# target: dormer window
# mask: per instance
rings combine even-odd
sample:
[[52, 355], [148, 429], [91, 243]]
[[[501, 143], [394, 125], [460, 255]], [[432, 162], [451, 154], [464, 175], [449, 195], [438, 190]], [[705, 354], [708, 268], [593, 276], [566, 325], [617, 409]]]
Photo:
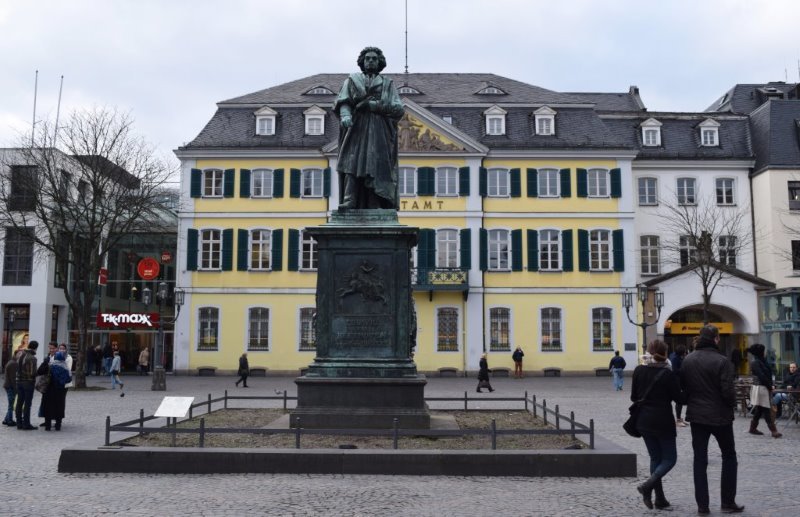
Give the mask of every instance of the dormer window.
[[322, 86], [318, 86], [309, 90], [304, 94], [307, 95], [332, 95], [335, 93], [326, 87]]
[[544, 106], [534, 112], [535, 124], [535, 134], [547, 136], [555, 134], [555, 118], [556, 112], [547, 106]]
[[447, 123], [452, 125], [453, 123], [453, 119], [452, 115], [442, 115], [442, 120]]
[[486, 121], [486, 135], [504, 135], [506, 131], [505, 126], [507, 112], [498, 106], [493, 106], [485, 111], [484, 114]]
[[403, 85], [398, 88], [398, 94], [413, 95], [420, 94], [421, 92], [416, 89], [412, 87], [407, 85]]
[[478, 95], [504, 95], [507, 93], [497, 87], [493, 86], [486, 86], [477, 92]]
[[324, 126], [325, 110], [315, 105], [304, 111], [305, 121], [305, 135], [324, 135]]
[[649, 147], [656, 147], [661, 145], [661, 129], [662, 123], [652, 118], [650, 118], [641, 124], [643, 145]]
[[266, 106], [255, 112], [256, 120], [256, 135], [275, 135], [275, 121], [277, 113], [276, 111]]
[[719, 146], [719, 128], [720, 124], [716, 121], [712, 119], [708, 119], [699, 124], [701, 145], [705, 147], [714, 147]]

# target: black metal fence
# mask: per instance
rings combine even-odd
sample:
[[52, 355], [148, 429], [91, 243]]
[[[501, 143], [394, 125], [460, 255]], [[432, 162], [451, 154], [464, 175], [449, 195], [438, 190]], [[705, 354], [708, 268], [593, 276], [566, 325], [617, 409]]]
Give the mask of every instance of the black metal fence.
[[[198, 436], [198, 447], [204, 447], [206, 434], [295, 435], [295, 448], [300, 449], [302, 436], [309, 435], [381, 436], [393, 438], [393, 449], [397, 449], [400, 436], [445, 437], [456, 437], [472, 435], [490, 436], [492, 450], [497, 450], [497, 436], [524, 435], [568, 435], [575, 439], [577, 435], [588, 434], [589, 449], [594, 449], [595, 436], [593, 419], [589, 420], [589, 426], [575, 421], [574, 412], [570, 411], [568, 416], [560, 411], [559, 405], [549, 408], [544, 398], [539, 404], [535, 395], [529, 397], [527, 390], [522, 397], [471, 398], [466, 390], [463, 397], [435, 397], [425, 398], [425, 402], [447, 402], [462, 405], [464, 411], [486, 410], [470, 408], [470, 402], [520, 402], [526, 411], [538, 418], [540, 414], [545, 425], [554, 425], [555, 429], [498, 429], [493, 418], [488, 429], [441, 430], [427, 429], [403, 429], [398, 427], [398, 422], [396, 418], [391, 429], [304, 429], [300, 418], [296, 419], [296, 427], [291, 429], [237, 428], [206, 428], [204, 418], [200, 417], [199, 428], [177, 428], [177, 418], [167, 418], [167, 427], [145, 427], [145, 422], [160, 418], [153, 415], [146, 416], [141, 408], [139, 418], [112, 425], [109, 415], [105, 419], [105, 446], [111, 446], [111, 432], [125, 432], [139, 435], [159, 433], [172, 435], [172, 447], [176, 446], [177, 434], [193, 434]], [[287, 395], [286, 390], [277, 396], [230, 396], [226, 389], [222, 397], [214, 398], [208, 393], [207, 400], [190, 405], [187, 420], [193, 420], [195, 409], [205, 409], [205, 414], [211, 414], [214, 404], [222, 403], [222, 409], [229, 409], [229, 401], [244, 400], [262, 400], [281, 401], [283, 410], [289, 409], [289, 401], [296, 401], [297, 397]]]

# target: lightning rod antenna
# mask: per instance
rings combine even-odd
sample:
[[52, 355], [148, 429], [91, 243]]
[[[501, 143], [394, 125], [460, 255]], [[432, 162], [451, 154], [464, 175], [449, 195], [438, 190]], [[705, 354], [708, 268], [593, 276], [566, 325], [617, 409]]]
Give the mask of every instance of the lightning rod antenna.
[[36, 109], [38, 86], [38, 70], [36, 70], [35, 73], [34, 99], [33, 106], [33, 118], [32, 123], [31, 142], [31, 146], [34, 147], [35, 137], [36, 113]]
[[405, 0], [405, 67], [406, 81], [408, 74], [408, 0]]
[[64, 76], [61, 74], [60, 83], [57, 110], [55, 121], [53, 140], [53, 145], [55, 148], [56, 143], [58, 128], [61, 101], [63, 88], [63, 84]]

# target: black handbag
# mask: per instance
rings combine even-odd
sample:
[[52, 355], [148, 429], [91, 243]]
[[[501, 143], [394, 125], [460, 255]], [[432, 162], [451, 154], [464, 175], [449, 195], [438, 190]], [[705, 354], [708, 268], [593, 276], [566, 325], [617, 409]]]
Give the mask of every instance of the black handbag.
[[658, 381], [663, 374], [668, 370], [662, 369], [656, 376], [651, 384], [647, 388], [640, 399], [636, 401], [630, 406], [629, 411], [630, 415], [628, 419], [624, 422], [622, 426], [626, 433], [633, 437], [637, 437], [638, 438], [642, 436], [637, 427], [637, 422], [641, 406], [649, 394], [652, 388]]

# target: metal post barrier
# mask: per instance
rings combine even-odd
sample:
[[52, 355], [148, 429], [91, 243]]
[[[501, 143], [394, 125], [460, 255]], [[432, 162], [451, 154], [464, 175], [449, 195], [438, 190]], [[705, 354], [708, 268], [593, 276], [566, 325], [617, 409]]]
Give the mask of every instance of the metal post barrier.
[[204, 448], [205, 438], [205, 425], [204, 418], [200, 418], [199, 437], [199, 446], [200, 448]]
[[175, 432], [177, 429], [177, 417], [173, 417], [172, 419], [173, 423], [172, 442], [172, 447], [176, 447], [176, 445], [177, 433]]
[[297, 417], [295, 421], [295, 447], [296, 449], [300, 449], [301, 425], [300, 417]]
[[524, 407], [526, 412], [528, 412], [528, 392], [526, 389], [524, 396]]
[[394, 417], [393, 422], [393, 447], [395, 450], [398, 449], [398, 419]]
[[575, 431], [575, 420], [574, 411], [570, 411], [570, 427], [572, 432], [571, 436], [574, 441], [576, 439], [574, 431]]
[[190, 420], [193, 419], [193, 405], [190, 405], [189, 410], [189, 418]]
[[590, 431], [590, 449], [594, 449], [595, 448], [594, 443], [595, 439], [594, 430], [594, 420], [590, 418], [590, 425], [589, 423]]
[[533, 409], [533, 413], [535, 419], [537, 416], [537, 410], [536, 395], [533, 395], [532, 401]]
[[496, 428], [496, 420], [492, 418], [491, 425], [491, 440], [492, 450], [496, 450], [497, 441]]
[[106, 416], [105, 431], [105, 446], [109, 446], [110, 444], [110, 416]]
[[287, 392], [285, 389], [283, 392], [283, 410], [286, 411], [287, 409]]
[[207, 413], [210, 414], [212, 410], [211, 409], [211, 397], [212, 399], [210, 392], [208, 395], [208, 408]]
[[143, 436], [144, 435], [143, 431], [144, 421], [144, 412], [143, 407], [140, 411], [139, 425], [140, 429], [139, 436]]
[[464, 393], [464, 410], [465, 412], [468, 411], [468, 394], [466, 390]]
[[555, 409], [556, 425], [556, 429], [559, 430], [560, 428], [560, 421], [559, 406], [560, 405], [556, 404]]
[[543, 399], [542, 404], [542, 408], [544, 423], [546, 426], [548, 423], [547, 416], [547, 412], [546, 399]]
[[228, 391], [227, 388], [224, 392], [224, 409], [228, 409]]

